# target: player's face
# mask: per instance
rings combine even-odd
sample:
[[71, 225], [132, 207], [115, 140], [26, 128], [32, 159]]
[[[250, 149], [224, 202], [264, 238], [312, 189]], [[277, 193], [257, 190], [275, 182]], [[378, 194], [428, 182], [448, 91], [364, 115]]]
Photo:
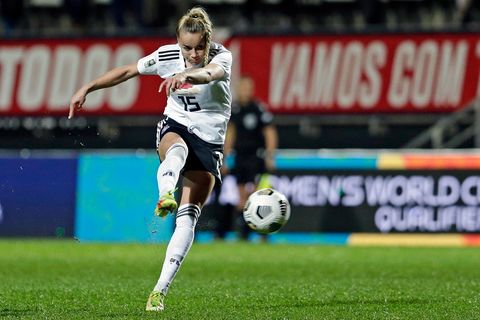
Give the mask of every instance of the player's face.
[[206, 45], [205, 40], [201, 33], [181, 32], [177, 40], [181, 49], [182, 54], [185, 59], [192, 65], [198, 65], [204, 60]]

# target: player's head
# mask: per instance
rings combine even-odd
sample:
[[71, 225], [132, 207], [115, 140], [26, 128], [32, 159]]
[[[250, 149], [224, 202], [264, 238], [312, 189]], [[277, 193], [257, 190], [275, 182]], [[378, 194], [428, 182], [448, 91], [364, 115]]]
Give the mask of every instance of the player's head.
[[177, 40], [180, 46], [183, 57], [192, 64], [197, 65], [202, 63], [205, 65], [208, 61], [208, 57], [212, 35], [213, 25], [208, 15], [204, 9], [200, 7], [195, 7], [187, 11], [187, 13], [179, 19], [176, 30]]
[[251, 101], [254, 95], [254, 82], [252, 78], [250, 76], [246, 75], [242, 75], [239, 79], [236, 87], [236, 91], [237, 101], [242, 105], [246, 104], [250, 101]]

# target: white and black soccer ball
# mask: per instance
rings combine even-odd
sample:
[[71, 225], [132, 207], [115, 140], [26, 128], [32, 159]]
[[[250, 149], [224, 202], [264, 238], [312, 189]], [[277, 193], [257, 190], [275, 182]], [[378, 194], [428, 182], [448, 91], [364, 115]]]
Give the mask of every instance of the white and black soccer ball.
[[251, 194], [248, 199], [243, 210], [243, 216], [248, 226], [257, 232], [265, 234], [277, 232], [279, 230], [286, 224], [290, 217], [290, 205], [286, 197], [278, 191], [271, 188], [265, 188], [257, 191]]

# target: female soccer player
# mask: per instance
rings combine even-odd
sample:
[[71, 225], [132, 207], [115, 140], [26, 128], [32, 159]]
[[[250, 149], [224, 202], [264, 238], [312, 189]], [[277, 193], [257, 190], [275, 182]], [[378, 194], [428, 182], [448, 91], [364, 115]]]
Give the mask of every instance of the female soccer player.
[[[167, 248], [165, 258], [159, 279], [148, 299], [146, 311], [162, 311], [164, 307], [164, 299], [173, 280], [192, 244], [194, 236], [194, 229], [202, 208], [211, 192], [216, 180], [220, 181], [220, 168], [222, 164], [225, 133], [231, 110], [230, 79], [231, 75], [232, 55], [225, 47], [211, 41], [212, 33], [212, 24], [207, 13], [201, 7], [193, 7], [179, 21], [176, 29], [177, 43], [163, 46], [151, 54], [142, 58], [136, 63], [113, 69], [79, 89], [73, 96], [70, 103], [69, 118], [84, 105], [87, 94], [95, 90], [113, 86], [139, 75], [158, 75], [165, 79], [160, 85], [159, 91], [165, 90], [168, 97], [163, 120], [159, 122], [157, 129], [157, 152], [161, 161], [157, 174], [159, 193], [159, 200], [154, 211], [155, 216], [163, 217], [177, 210], [175, 229]], [[179, 207], [173, 195], [181, 172], [183, 176], [181, 197]]]

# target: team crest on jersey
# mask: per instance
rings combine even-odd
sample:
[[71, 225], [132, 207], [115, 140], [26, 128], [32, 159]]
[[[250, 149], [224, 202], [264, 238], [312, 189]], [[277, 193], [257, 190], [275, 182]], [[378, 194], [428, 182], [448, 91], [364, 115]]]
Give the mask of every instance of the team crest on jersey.
[[144, 67], [147, 68], [155, 64], [156, 63], [155, 59], [152, 59], [148, 60], [148, 61], [144, 63]]

